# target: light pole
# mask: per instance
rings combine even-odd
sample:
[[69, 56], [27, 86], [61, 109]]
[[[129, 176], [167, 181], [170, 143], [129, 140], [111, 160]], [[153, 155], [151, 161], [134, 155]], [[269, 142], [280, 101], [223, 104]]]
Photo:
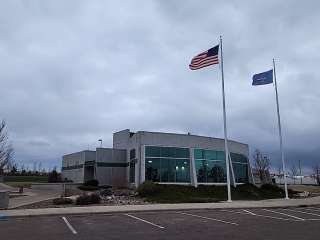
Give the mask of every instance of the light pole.
[[100, 142], [100, 148], [102, 148], [102, 139], [97, 140]]

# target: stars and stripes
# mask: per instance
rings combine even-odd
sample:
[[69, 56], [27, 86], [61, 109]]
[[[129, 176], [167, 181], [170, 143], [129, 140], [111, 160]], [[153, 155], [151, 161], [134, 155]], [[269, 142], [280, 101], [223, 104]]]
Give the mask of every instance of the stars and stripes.
[[219, 45], [216, 45], [216, 46], [202, 53], [201, 53], [194, 57], [189, 65], [189, 68], [192, 70], [197, 70], [202, 68], [205, 67], [216, 64], [219, 64], [219, 58], [218, 54], [219, 50]]

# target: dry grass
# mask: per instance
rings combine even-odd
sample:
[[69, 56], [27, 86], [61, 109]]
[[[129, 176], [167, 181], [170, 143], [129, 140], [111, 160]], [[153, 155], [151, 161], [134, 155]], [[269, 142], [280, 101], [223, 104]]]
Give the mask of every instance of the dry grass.
[[295, 191], [301, 192], [306, 191], [312, 193], [320, 194], [320, 186], [310, 185], [288, 185], [289, 189], [291, 189]]

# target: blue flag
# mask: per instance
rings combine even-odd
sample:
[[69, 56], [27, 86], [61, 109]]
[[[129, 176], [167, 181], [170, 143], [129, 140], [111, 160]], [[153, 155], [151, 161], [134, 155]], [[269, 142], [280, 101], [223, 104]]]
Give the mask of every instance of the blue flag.
[[264, 72], [253, 75], [252, 79], [253, 79], [252, 85], [263, 85], [273, 83], [273, 70], [269, 70], [269, 71]]

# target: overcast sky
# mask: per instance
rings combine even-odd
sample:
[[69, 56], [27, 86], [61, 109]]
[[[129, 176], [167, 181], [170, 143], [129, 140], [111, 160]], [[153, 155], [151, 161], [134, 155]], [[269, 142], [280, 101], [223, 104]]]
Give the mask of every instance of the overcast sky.
[[251, 86], [251, 78], [253, 74], [271, 69], [273, 56], [276, 60], [280, 108], [282, 120], [286, 160], [289, 167], [300, 159], [306, 168], [310, 168], [319, 161], [320, 137], [319, 119], [320, 115], [320, 91], [319, 66], [320, 32], [318, 28], [320, 21], [320, 4], [316, 1], [177, 1], [61, 1], [20, 1], [9, 0], [0, 2], [0, 118], [7, 121], [10, 139], [15, 149], [15, 161], [31, 166], [36, 161], [47, 167], [61, 166], [61, 155], [68, 153], [97, 147], [101, 137], [105, 147], [112, 147], [112, 133], [123, 129], [185, 133], [223, 137], [221, 82], [220, 70], [218, 65], [195, 71], [188, 70], [188, 64], [193, 56], [217, 44], [221, 33], [224, 43], [224, 61], [228, 132], [229, 138], [249, 144], [251, 152], [256, 148], [270, 154], [274, 168], [280, 165], [280, 157], [274, 88], [272, 84], [255, 87]]

